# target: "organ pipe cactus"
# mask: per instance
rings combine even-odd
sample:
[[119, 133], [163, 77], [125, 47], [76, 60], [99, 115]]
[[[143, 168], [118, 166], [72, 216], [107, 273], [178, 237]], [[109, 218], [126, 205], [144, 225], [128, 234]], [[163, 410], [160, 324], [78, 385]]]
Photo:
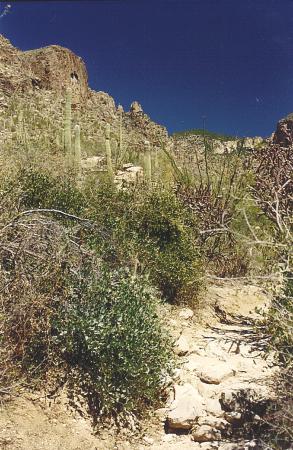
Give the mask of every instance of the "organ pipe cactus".
[[119, 116], [119, 146], [120, 154], [122, 154], [123, 144], [122, 126], [122, 122], [123, 108], [121, 107], [119, 108], [118, 106]]

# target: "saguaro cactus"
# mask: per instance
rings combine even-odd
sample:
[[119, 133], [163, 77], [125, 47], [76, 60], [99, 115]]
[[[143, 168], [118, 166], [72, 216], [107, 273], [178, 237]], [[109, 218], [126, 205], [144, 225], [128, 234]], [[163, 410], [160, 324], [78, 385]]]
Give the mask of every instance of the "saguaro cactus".
[[150, 143], [149, 141], [145, 141], [145, 145], [144, 162], [144, 173], [146, 180], [151, 181], [152, 177], [152, 171], [151, 152], [151, 148]]
[[71, 90], [69, 87], [66, 91], [65, 104], [65, 110], [64, 131], [64, 143], [66, 155], [68, 159], [68, 163], [70, 161], [71, 157], [71, 123], [72, 119], [71, 115], [72, 101], [72, 95]]
[[80, 175], [81, 169], [81, 154], [80, 135], [80, 125], [76, 124], [74, 128], [74, 167], [76, 171], [77, 175]]
[[111, 128], [109, 123], [107, 123], [106, 128], [106, 137], [105, 141], [106, 153], [107, 167], [108, 173], [112, 178], [113, 176], [112, 157], [111, 150], [110, 138], [110, 134]]
[[123, 146], [123, 138], [122, 129], [122, 125], [123, 109], [121, 105], [118, 106], [119, 118], [119, 148], [120, 154], [122, 154]]

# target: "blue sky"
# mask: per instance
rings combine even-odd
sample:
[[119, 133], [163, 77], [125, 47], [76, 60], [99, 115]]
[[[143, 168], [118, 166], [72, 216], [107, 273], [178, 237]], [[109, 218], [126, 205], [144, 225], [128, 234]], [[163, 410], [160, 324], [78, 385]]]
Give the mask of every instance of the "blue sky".
[[[202, 117], [206, 115], [206, 127], [213, 131], [241, 136], [268, 135], [272, 133], [278, 120], [293, 111], [293, 0], [115, 0], [45, 1], [12, 1], [9, 13], [0, 19], [0, 32], [10, 39], [14, 45], [23, 50], [35, 48], [51, 44], [59, 44], [69, 48], [82, 57], [87, 65], [90, 87], [107, 92], [127, 110], [132, 100], [138, 100], [152, 119], [166, 126], [171, 131], [202, 127]], [[8, 2], [1, 2], [1, 12]]]

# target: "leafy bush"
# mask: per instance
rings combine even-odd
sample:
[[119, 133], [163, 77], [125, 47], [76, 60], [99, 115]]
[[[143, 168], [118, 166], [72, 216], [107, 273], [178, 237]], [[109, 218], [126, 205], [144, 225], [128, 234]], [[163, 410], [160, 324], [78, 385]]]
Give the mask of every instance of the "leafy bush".
[[41, 215], [32, 217], [21, 217], [1, 233], [0, 261], [1, 265], [0, 280], [1, 320], [0, 329], [1, 343], [0, 356], [2, 369], [1, 384], [10, 386], [11, 381], [25, 376], [31, 382], [37, 378], [40, 382], [56, 378], [67, 379], [73, 395], [80, 394], [86, 399], [93, 415], [98, 416], [128, 412], [140, 413], [146, 406], [158, 401], [163, 379], [170, 369], [171, 353], [169, 340], [163, 329], [158, 313], [159, 304], [156, 293], [144, 279], [132, 276], [126, 271], [111, 272], [101, 269], [101, 263], [90, 250], [75, 243], [82, 225], [74, 227], [77, 235], [71, 235], [61, 222], [52, 221]]
[[68, 302], [65, 313], [55, 320], [56, 334], [56, 342], [59, 347], [63, 348], [64, 356], [72, 369], [73, 381], [82, 387], [82, 391], [87, 394], [94, 410], [102, 414], [119, 413], [123, 411], [140, 412], [146, 405], [158, 401], [163, 375], [169, 373], [171, 358], [171, 347], [167, 337], [161, 329], [161, 323], [158, 314], [158, 303], [155, 291], [142, 279], [131, 277], [129, 273], [124, 271], [119, 271], [112, 273], [105, 271], [96, 279], [92, 279], [85, 292], [83, 282], [75, 288], [75, 292]]
[[51, 174], [30, 169], [21, 171], [18, 181], [19, 181], [22, 193], [21, 202], [21, 206], [27, 208], [49, 208], [61, 210], [68, 213], [80, 214], [86, 205], [86, 199], [78, 189], [72, 185], [69, 179], [64, 178], [54, 178]]
[[274, 404], [268, 412], [266, 418], [269, 428], [265, 438], [272, 449], [287, 449], [292, 448], [293, 436], [293, 394], [292, 390], [293, 376], [293, 336], [292, 332], [293, 326], [293, 284], [292, 273], [288, 273], [285, 282], [285, 287], [283, 293], [275, 299], [266, 317], [264, 324], [270, 339], [271, 348], [275, 350], [277, 358], [282, 368], [281, 372], [276, 377], [274, 387], [276, 398]]
[[117, 192], [101, 187], [94, 195], [94, 209], [92, 213], [92, 219], [103, 232], [99, 235], [95, 234], [91, 236], [91, 246], [99, 252], [110, 267], [122, 265], [139, 274], [146, 274], [155, 285], [169, 301], [193, 301], [196, 297], [200, 288], [203, 268], [197, 241], [197, 228], [195, 219], [176, 197], [173, 192], [162, 187], [155, 187], [151, 189], [141, 190], [137, 189]]
[[148, 193], [138, 211], [138, 234], [140, 242], [140, 252], [151, 278], [160, 289], [165, 297], [171, 301], [186, 301], [193, 302], [200, 288], [203, 269], [199, 248], [197, 242], [197, 225], [195, 219], [176, 197], [173, 193], [163, 189], [158, 189]]

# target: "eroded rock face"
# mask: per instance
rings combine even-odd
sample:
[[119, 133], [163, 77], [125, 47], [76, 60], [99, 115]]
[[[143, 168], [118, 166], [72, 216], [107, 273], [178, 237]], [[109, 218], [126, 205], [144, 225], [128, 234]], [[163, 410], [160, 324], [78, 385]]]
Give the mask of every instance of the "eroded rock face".
[[[84, 150], [84, 158], [100, 152], [104, 145], [105, 124], [111, 124], [111, 144], [114, 149], [121, 137], [124, 148], [130, 147], [138, 153], [145, 150], [144, 140], [148, 140], [153, 149], [168, 141], [168, 134], [165, 128], [155, 123], [144, 113], [140, 104], [136, 101], [132, 103], [130, 112], [124, 113], [122, 106], [116, 107], [114, 99], [108, 94], [104, 92], [97, 92], [89, 88], [87, 72], [84, 62], [70, 50], [57, 45], [53, 45], [40, 49], [25, 51], [21, 51], [14, 47], [7, 39], [0, 35], [0, 111], [9, 110], [10, 100], [14, 96], [16, 108], [20, 109], [23, 104], [29, 104], [30, 113], [49, 117], [58, 129], [63, 127], [64, 101], [66, 88], [71, 88], [72, 96], [72, 110], [80, 113], [74, 118], [79, 122], [83, 137], [87, 142], [88, 156]], [[36, 136], [36, 130], [27, 130], [33, 132]]]
[[136, 101], [135, 101], [131, 104], [130, 109], [131, 113], [135, 114], [139, 113], [143, 113], [143, 110], [141, 105]]
[[16, 91], [20, 91], [29, 90], [31, 87], [31, 80], [33, 76], [28, 65], [21, 60], [21, 52], [12, 45], [9, 40], [0, 35], [0, 96], [3, 97], [1, 103], [4, 103], [4, 98], [8, 98]]
[[273, 143], [285, 147], [292, 146], [293, 142], [293, 113], [278, 122], [276, 131], [273, 136]]
[[41, 89], [52, 90], [58, 94], [63, 94], [67, 88], [71, 87], [72, 93], [72, 99], [73, 103], [81, 103], [88, 97], [88, 78], [86, 68], [82, 59], [69, 50], [57, 45], [53, 45], [44, 48], [28, 51], [21, 53], [20, 58], [30, 69], [34, 76], [32, 80], [33, 86]]

